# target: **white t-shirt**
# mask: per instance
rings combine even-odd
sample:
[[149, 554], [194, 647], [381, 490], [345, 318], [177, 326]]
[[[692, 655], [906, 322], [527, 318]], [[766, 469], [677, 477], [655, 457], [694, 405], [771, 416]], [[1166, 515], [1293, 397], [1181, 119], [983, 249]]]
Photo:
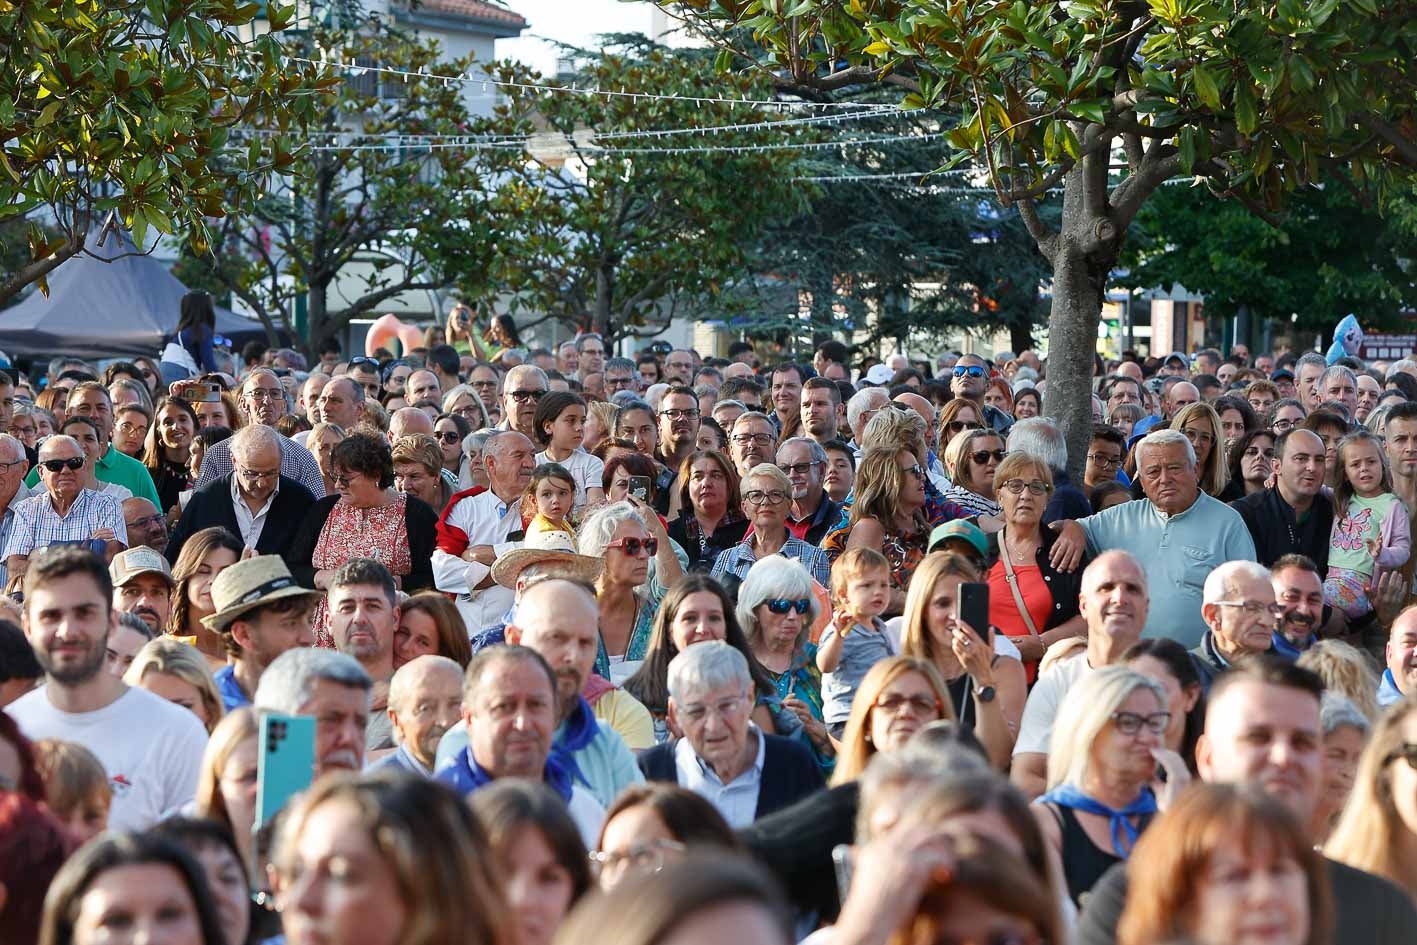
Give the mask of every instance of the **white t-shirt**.
[[579, 831], [587, 849], [594, 849], [599, 840], [600, 832], [605, 820], [605, 809], [590, 791], [581, 785], [577, 784], [572, 787], [572, 795], [568, 805], [569, 812]]
[[1085, 649], [1079, 649], [1076, 654], [1057, 663], [1039, 677], [1026, 702], [1020, 724], [1020, 731], [1013, 750], [1014, 757], [1027, 753], [1048, 754], [1054, 721], [1062, 702], [1072, 686], [1092, 669], [1088, 662]]
[[109, 817], [110, 830], [145, 830], [166, 817], [176, 815], [194, 798], [208, 733], [193, 713], [145, 690], [133, 686], [110, 705], [89, 713], [67, 713], [53, 707], [44, 686], [21, 697], [5, 709], [30, 740], [49, 738], [79, 743], [95, 754], [108, 773], [113, 796]]
[[604, 462], [582, 448], [577, 448], [567, 460], [559, 461], [551, 459], [545, 451], [537, 453], [534, 458], [537, 465], [555, 462], [567, 469], [572, 475], [576, 485], [576, 494], [573, 508], [578, 511], [587, 501], [586, 488], [603, 488]]

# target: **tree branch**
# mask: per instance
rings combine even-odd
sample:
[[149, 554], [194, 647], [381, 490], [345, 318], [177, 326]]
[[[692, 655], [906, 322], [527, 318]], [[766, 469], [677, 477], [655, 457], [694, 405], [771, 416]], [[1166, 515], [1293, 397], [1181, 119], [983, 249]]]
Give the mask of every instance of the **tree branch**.
[[79, 233], [72, 236], [58, 249], [44, 259], [36, 260], [22, 267], [14, 274], [0, 284], [0, 306], [18, 294], [25, 286], [45, 277], [57, 267], [83, 250], [87, 233]]
[[1404, 135], [1400, 129], [1374, 112], [1368, 111], [1354, 116], [1356, 121], [1394, 149], [1406, 163], [1417, 165], [1417, 142]]
[[1051, 262], [1055, 259], [1058, 239], [1058, 233], [1042, 221], [1038, 215], [1033, 198], [1027, 197], [1017, 200], [1017, 208], [1025, 227], [1036, 243], [1040, 251]]

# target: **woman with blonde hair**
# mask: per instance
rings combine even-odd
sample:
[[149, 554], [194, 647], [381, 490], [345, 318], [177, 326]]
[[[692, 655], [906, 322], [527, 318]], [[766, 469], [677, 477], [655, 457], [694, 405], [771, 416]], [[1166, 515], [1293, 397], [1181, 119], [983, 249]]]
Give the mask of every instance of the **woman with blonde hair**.
[[949, 692], [935, 667], [925, 660], [902, 655], [879, 660], [859, 684], [837, 751], [837, 760], [831, 784], [837, 786], [854, 781], [863, 773], [872, 756], [878, 752], [892, 752], [902, 748], [913, 735], [931, 722], [955, 718]]
[[517, 945], [518, 925], [494, 869], [496, 861], [486, 833], [467, 804], [446, 786], [424, 778], [332, 775], [320, 779], [286, 811], [277, 844], [276, 873], [283, 928], [288, 945], [359, 941], [363, 945]]
[[145, 689], [192, 712], [202, 723], [209, 735], [224, 714], [224, 704], [206, 660], [197, 648], [167, 636], [160, 636], [145, 644], [123, 676], [124, 682], [131, 686]]
[[951, 439], [942, 456], [944, 467], [953, 485], [944, 491], [944, 497], [968, 509], [971, 513], [983, 515], [1000, 515], [1001, 508], [994, 484], [996, 470], [1006, 457], [1005, 443], [1001, 435], [991, 429], [971, 429], [960, 432]]
[[1035, 812], [1043, 832], [1059, 856], [1070, 896], [1081, 906], [1082, 899], [1108, 869], [1129, 857], [1138, 839], [1160, 809], [1151, 786], [1159, 762], [1165, 764], [1170, 790], [1178, 790], [1190, 777], [1180, 757], [1162, 748], [1170, 717], [1163, 688], [1148, 678], [1122, 665], [1102, 668], [1081, 678], [1065, 696], [1054, 724], [1047, 761], [1047, 792], [1035, 802]]
[[988, 428], [982, 408], [969, 399], [955, 398], [941, 408], [937, 417], [938, 441], [936, 445], [937, 452], [943, 456], [949, 443], [961, 433], [970, 430], [982, 430]]
[[310, 430], [305, 442], [307, 448], [316, 461], [324, 481], [327, 495], [336, 491], [333, 457], [334, 448], [348, 435], [344, 428], [331, 422], [322, 421], [315, 424]]
[[1402, 888], [1417, 904], [1417, 696], [1411, 695], [1389, 708], [1386, 714], [1378, 721], [1360, 759], [1354, 786], [1344, 809], [1323, 851], [1328, 857], [1385, 878]]
[[1225, 440], [1219, 416], [1209, 404], [1202, 402], [1185, 405], [1172, 419], [1169, 428], [1183, 433], [1192, 444], [1196, 454], [1198, 479], [1200, 490], [1213, 497], [1218, 497], [1224, 492], [1229, 480], [1229, 467], [1225, 452]]
[[[1147, 945], [1182, 940], [1200, 945], [1233, 945], [1263, 941], [1267, 945], [1327, 945], [1331, 940], [1332, 910], [1327, 867], [1290, 809], [1253, 786], [1196, 783], [1183, 793], [1166, 816], [1141, 838], [1129, 863], [1126, 905], [1115, 932], [1118, 945]], [[1246, 928], [1254, 924], [1256, 908], [1263, 909], [1264, 935]]]
[[1365, 653], [1352, 645], [1338, 640], [1319, 640], [1299, 656], [1297, 665], [1314, 672], [1323, 680], [1325, 691], [1332, 691], [1349, 699], [1369, 721], [1376, 721], [1381, 711], [1375, 697], [1381, 680], [1372, 667], [1370, 659]]
[[202, 759], [194, 804], [198, 815], [220, 822], [229, 828], [248, 867], [253, 866], [252, 833], [256, 807], [258, 776], [258, 719], [253, 707], [243, 706], [229, 712], [212, 730]]
[[981, 581], [980, 571], [966, 557], [952, 552], [934, 552], [925, 557], [915, 571], [906, 600], [901, 626], [901, 654], [926, 661], [937, 669], [947, 688], [955, 717], [981, 741], [994, 767], [1006, 771], [1020, 722], [1026, 695], [1025, 674], [1016, 649], [1003, 635], [995, 635], [991, 628], [971, 628], [955, 619], [955, 604], [961, 583]]

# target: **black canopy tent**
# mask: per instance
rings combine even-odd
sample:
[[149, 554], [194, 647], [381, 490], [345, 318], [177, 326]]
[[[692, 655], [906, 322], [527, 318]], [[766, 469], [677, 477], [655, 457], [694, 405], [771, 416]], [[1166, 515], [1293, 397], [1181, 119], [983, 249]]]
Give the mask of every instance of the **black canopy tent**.
[[[88, 236], [87, 250], [100, 259], [81, 253], [59, 265], [49, 276], [49, 296], [36, 291], [23, 301], [0, 312], [0, 348], [13, 359], [45, 359], [66, 355], [90, 360], [160, 354], [164, 339], [176, 329], [182, 296], [189, 290], [160, 263], [150, 256], [136, 255], [114, 258], [137, 250], [123, 231], [110, 231], [103, 247], [98, 246], [98, 230]], [[231, 339], [237, 348], [247, 340], [267, 340], [262, 323], [219, 307], [216, 311], [216, 333]]]

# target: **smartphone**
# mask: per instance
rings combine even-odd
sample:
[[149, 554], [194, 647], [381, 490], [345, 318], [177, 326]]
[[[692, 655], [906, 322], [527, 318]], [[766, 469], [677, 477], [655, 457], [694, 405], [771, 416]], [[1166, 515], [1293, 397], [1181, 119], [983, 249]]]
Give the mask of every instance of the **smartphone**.
[[989, 623], [988, 618], [990, 597], [988, 583], [965, 583], [959, 585], [955, 605], [955, 619], [966, 624], [977, 633], [987, 636]]
[[275, 816], [293, 796], [307, 789], [314, 779], [316, 723], [315, 717], [267, 714], [260, 718], [258, 767], [257, 806], [254, 827], [257, 831]]
[[645, 502], [649, 501], [651, 485], [651, 481], [649, 477], [641, 476], [630, 476], [629, 481], [628, 490], [629, 494]]

